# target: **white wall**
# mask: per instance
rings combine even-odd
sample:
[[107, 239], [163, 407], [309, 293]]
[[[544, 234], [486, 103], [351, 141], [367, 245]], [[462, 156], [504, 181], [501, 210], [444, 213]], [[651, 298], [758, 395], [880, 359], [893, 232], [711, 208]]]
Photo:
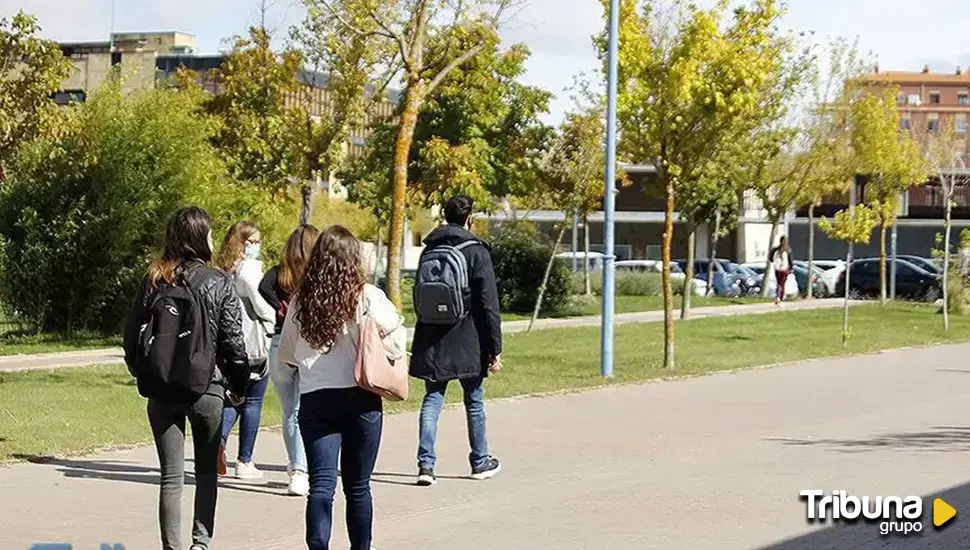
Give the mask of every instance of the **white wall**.
[[[766, 261], [768, 253], [772, 247], [772, 243], [769, 242], [771, 230], [771, 223], [743, 222], [738, 226], [737, 253], [738, 259], [741, 263]], [[779, 231], [776, 240], [777, 240], [783, 232]]]

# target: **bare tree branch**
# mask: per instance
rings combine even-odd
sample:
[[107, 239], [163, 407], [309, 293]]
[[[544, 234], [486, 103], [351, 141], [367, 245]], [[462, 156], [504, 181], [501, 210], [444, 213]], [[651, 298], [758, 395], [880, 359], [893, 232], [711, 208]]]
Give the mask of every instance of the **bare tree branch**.
[[375, 8], [369, 6], [367, 9], [368, 14], [374, 21], [384, 32], [379, 34], [397, 42], [400, 49], [400, 53], [406, 65], [410, 57], [410, 49], [406, 41], [403, 33], [393, 29], [380, 17]]
[[365, 31], [353, 25], [338, 13], [336, 9], [332, 6], [330, 1], [326, 0], [315, 0], [321, 5], [339, 22], [347, 29], [361, 36], [370, 36], [381, 35], [381, 33]]
[[447, 77], [449, 73], [479, 53], [483, 49], [485, 44], [481, 43], [466, 51], [455, 59], [440, 71], [428, 85], [425, 91], [426, 94], [431, 94], [434, 89]]

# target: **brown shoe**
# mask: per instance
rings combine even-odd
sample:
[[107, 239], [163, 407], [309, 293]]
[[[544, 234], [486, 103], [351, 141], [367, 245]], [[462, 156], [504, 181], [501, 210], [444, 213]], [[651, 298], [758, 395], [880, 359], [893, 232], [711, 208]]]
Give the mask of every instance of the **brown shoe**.
[[224, 447], [220, 445], [219, 450], [217, 461], [217, 472], [219, 476], [226, 476], [228, 471], [227, 464], [225, 449]]

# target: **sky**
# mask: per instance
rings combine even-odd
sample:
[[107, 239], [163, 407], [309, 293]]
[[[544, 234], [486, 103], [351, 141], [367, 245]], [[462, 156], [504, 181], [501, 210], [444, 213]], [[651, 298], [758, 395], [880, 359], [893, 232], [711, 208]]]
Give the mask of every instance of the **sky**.
[[[814, 30], [818, 40], [839, 37], [859, 40], [860, 50], [872, 53], [882, 70], [919, 70], [927, 63], [933, 71], [954, 71], [957, 66], [967, 69], [970, 64], [970, 44], [966, 42], [967, 27], [970, 22], [970, 2], [962, 0], [833, 0], [789, 0], [789, 9], [781, 26], [783, 30]], [[532, 0], [502, 31], [503, 40], [509, 43], [525, 43], [532, 51], [524, 81], [556, 93], [546, 122], [557, 123], [572, 104], [568, 90], [578, 73], [593, 74], [599, 66], [590, 38], [604, 25], [600, 0]], [[134, 31], [178, 30], [195, 34], [198, 53], [216, 53], [228, 37], [245, 33], [248, 26], [259, 21], [258, 0], [116, 0], [114, 27], [117, 32]], [[23, 9], [37, 16], [45, 37], [61, 41], [106, 40], [112, 25], [112, 0], [0, 0], [0, 17], [8, 17]], [[279, 36], [285, 36], [287, 27], [301, 21], [302, 11], [300, 0], [268, 0], [272, 6], [267, 18], [267, 27], [278, 28]]]

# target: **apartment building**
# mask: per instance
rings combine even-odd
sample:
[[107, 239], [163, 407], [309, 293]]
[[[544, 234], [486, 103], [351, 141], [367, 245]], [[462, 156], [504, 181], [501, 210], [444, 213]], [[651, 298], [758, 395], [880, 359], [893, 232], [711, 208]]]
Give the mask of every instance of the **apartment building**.
[[[957, 139], [962, 142], [962, 158], [969, 164], [970, 144], [966, 140], [970, 121], [970, 74], [958, 67], [952, 72], [933, 72], [926, 66], [920, 71], [880, 71], [877, 66], [874, 71], [863, 76], [862, 82], [876, 91], [889, 88], [896, 89], [901, 129], [911, 131], [918, 140], [923, 141], [936, 133], [952, 128]], [[931, 179], [922, 185], [912, 187], [901, 195], [898, 223], [897, 250], [899, 254], [928, 255], [935, 244], [936, 235], [942, 231], [945, 206], [943, 192], [937, 180]], [[970, 188], [957, 189], [952, 210], [954, 233], [970, 226]], [[794, 246], [808, 241], [807, 211], [802, 208], [789, 223]], [[840, 242], [834, 242], [816, 230], [817, 257], [844, 255], [846, 246]], [[848, 205], [848, 194], [829, 198], [815, 210], [818, 216], [830, 216]], [[855, 247], [858, 256], [878, 256], [877, 227], [869, 244]], [[868, 200], [865, 177], [858, 177], [855, 184], [857, 199], [861, 204]]]

